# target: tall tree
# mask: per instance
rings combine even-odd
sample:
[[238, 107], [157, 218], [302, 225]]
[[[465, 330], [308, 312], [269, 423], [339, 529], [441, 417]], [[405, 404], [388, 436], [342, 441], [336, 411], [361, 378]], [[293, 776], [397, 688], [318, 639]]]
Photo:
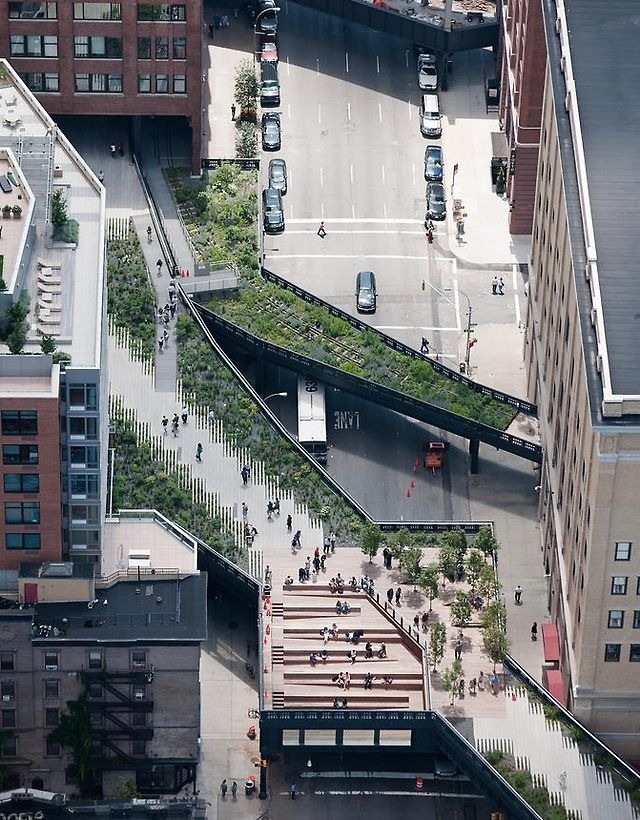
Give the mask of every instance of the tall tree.
[[419, 581], [422, 571], [420, 564], [422, 557], [422, 552], [420, 548], [416, 547], [411, 547], [402, 551], [400, 558], [400, 565], [408, 582], [414, 584], [414, 591], [416, 590], [416, 586]]
[[465, 562], [465, 570], [466, 578], [471, 587], [472, 592], [476, 593], [477, 583], [482, 573], [483, 569], [486, 565], [486, 561], [484, 555], [481, 551], [472, 548], [469, 552]]
[[437, 564], [433, 563], [423, 569], [418, 580], [418, 584], [429, 598], [429, 611], [432, 611], [432, 601], [438, 597], [439, 587], [439, 580], [440, 570]]
[[86, 696], [82, 696], [79, 700], [67, 702], [67, 711], [61, 714], [59, 724], [49, 735], [50, 740], [70, 749], [73, 761], [73, 765], [81, 795], [85, 797], [92, 796], [95, 771], [92, 753], [92, 746], [93, 736], [90, 718], [86, 705]]
[[234, 96], [242, 111], [252, 111], [256, 109], [258, 92], [258, 81], [252, 60], [242, 60], [236, 68]]
[[446, 628], [443, 622], [436, 622], [430, 627], [429, 640], [429, 660], [432, 665], [434, 673], [437, 669], [437, 667], [444, 657], [446, 642]]
[[473, 540], [473, 547], [479, 550], [489, 557], [494, 555], [497, 551], [499, 546], [494, 536], [490, 527], [486, 526], [480, 528]]
[[372, 563], [373, 558], [377, 555], [382, 539], [382, 533], [378, 525], [372, 522], [367, 522], [363, 528], [361, 538], [361, 551], [369, 557], [369, 563]]
[[492, 626], [487, 628], [483, 629], [482, 637], [484, 654], [493, 662], [493, 671], [496, 672], [496, 664], [503, 662], [510, 649], [510, 644], [504, 632], [498, 627]]
[[450, 608], [451, 615], [454, 625], [464, 629], [471, 621], [472, 607], [467, 593], [460, 591], [456, 593]]
[[460, 681], [465, 674], [460, 661], [455, 661], [452, 665], [443, 671], [441, 680], [443, 688], [450, 696], [450, 705], [454, 708], [455, 700], [459, 697], [460, 691]]

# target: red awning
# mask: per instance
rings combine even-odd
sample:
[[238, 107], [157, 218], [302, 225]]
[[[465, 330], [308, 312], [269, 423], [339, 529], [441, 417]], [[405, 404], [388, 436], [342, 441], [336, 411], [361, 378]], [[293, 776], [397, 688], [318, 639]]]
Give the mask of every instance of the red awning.
[[562, 673], [558, 670], [547, 670], [546, 674], [547, 682], [547, 689], [552, 696], [564, 706], [566, 703], [563, 678], [562, 677]]
[[556, 625], [552, 623], [543, 623], [541, 627], [542, 634], [544, 658], [545, 662], [559, 662], [560, 658], [559, 643], [559, 638]]

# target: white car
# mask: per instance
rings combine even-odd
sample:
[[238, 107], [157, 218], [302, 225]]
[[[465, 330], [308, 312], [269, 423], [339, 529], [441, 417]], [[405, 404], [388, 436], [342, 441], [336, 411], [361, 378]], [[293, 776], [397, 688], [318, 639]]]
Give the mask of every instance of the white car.
[[436, 90], [438, 86], [438, 74], [435, 65], [435, 56], [430, 54], [421, 54], [418, 58], [418, 82], [420, 89], [427, 92]]

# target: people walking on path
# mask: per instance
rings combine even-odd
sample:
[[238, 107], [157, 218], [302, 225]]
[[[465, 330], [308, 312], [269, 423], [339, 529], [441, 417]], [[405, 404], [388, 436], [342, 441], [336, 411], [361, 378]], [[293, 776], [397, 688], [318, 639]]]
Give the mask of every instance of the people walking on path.
[[521, 604], [522, 600], [523, 589], [519, 583], [515, 588], [514, 591], [514, 602], [517, 604]]
[[297, 548], [301, 548], [301, 531], [297, 530], [293, 537], [292, 544], [294, 546]]
[[116, 158], [117, 154], [117, 147], [115, 143], [111, 143], [110, 146], [110, 150], [111, 156], [112, 158]]
[[317, 234], [320, 238], [325, 238], [326, 234], [326, 231], [324, 225], [324, 221], [321, 221], [318, 229]]
[[178, 421], [177, 422], [174, 416], [174, 420], [172, 422], [172, 428], [171, 426], [173, 438], [174, 437], [178, 437], [179, 430], [179, 426]]
[[401, 605], [400, 604], [402, 592], [401, 587], [397, 587], [395, 594], [395, 601], [397, 606]]
[[159, 258], [156, 263], [156, 268], [158, 276], [159, 275], [161, 275], [163, 264], [163, 260]]
[[388, 600], [389, 604], [392, 604], [393, 602], [394, 595], [394, 591], [392, 587], [390, 587], [387, 591], [386, 595]]
[[331, 553], [335, 553], [336, 541], [336, 536], [335, 534], [332, 530], [329, 535], [330, 545], [330, 549]]
[[242, 515], [243, 521], [247, 521], [248, 519], [248, 505], [243, 500], [242, 505]]
[[183, 425], [187, 424], [188, 416], [188, 411], [187, 407], [183, 407], [181, 416]]
[[249, 467], [245, 464], [242, 468], [241, 471], [241, 475], [244, 487], [245, 486], [249, 483], [248, 482], [250, 475], [250, 471]]
[[231, 108], [231, 117], [232, 121], [235, 121], [236, 115], [236, 107], [235, 103], [232, 103]]
[[461, 659], [462, 651], [462, 642], [459, 638], [456, 642], [454, 652], [455, 660], [459, 660]]
[[167, 415], [163, 415], [162, 419], [163, 433], [165, 435], [167, 435], [168, 419]]
[[424, 355], [428, 355], [430, 351], [429, 340], [424, 337], [422, 337], [421, 342], [420, 353]]
[[533, 641], [537, 641], [538, 626], [536, 621], [534, 621], [531, 627], [531, 640]]
[[196, 459], [199, 463], [200, 462], [202, 461], [202, 457], [203, 445], [200, 443], [197, 444], [196, 453]]
[[504, 295], [504, 291], [505, 285], [504, 281], [502, 277], [500, 277], [497, 285], [498, 295]]
[[237, 796], [238, 785], [236, 781], [233, 781], [231, 788], [231, 790], [232, 798], [235, 800]]
[[149, 244], [152, 243], [152, 230], [151, 226], [148, 226], [147, 229], [147, 240]]
[[227, 788], [228, 790], [227, 782], [224, 778], [221, 784], [220, 789], [223, 798], [226, 798]]
[[163, 349], [164, 339], [162, 336], [158, 338], [158, 344], [159, 352], [162, 352]]
[[498, 277], [494, 276], [491, 287], [492, 287], [492, 293], [493, 295], [497, 295], [498, 291]]
[[292, 528], [292, 517], [290, 514], [287, 516], [286, 523], [286, 527], [288, 532], [291, 532]]

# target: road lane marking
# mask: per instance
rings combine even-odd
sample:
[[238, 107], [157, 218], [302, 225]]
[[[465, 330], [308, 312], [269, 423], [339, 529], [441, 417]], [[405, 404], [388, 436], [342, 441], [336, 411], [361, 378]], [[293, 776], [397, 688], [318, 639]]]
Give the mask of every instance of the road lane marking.
[[517, 271], [516, 273], [517, 266], [513, 264], [512, 271], [512, 282], [514, 298], [514, 302], [516, 318], [516, 323], [519, 328], [521, 324], [521, 315], [519, 301], [518, 286]]
[[409, 119], [410, 123], [412, 120], [412, 110], [413, 112], [411, 101], [408, 101]]
[[453, 327], [431, 326], [391, 326], [375, 325], [375, 328], [379, 330], [392, 331], [402, 331], [418, 329], [426, 331], [458, 332], [458, 328]]
[[350, 182], [352, 186], [354, 182], [354, 173], [353, 166], [354, 165], [350, 164]]
[[[389, 219], [379, 218], [360, 218], [356, 220], [342, 217], [343, 218], [331, 218], [332, 224], [348, 224], [352, 222], [376, 224], [386, 223], [395, 224], [418, 225], [422, 225], [422, 220], [414, 218], [393, 218]], [[295, 220], [295, 224], [312, 224], [317, 220], [313, 218], [300, 218]]]
[[384, 216], [386, 219], [387, 215], [387, 209], [386, 202], [384, 202], [383, 205], [383, 210]]
[[323, 169], [324, 168], [320, 167], [320, 187], [323, 187]]
[[[384, 163], [381, 163], [381, 171], [382, 181], [383, 187], [386, 183], [385, 178], [385, 168]], [[385, 212], [385, 218], [386, 216], [386, 210]]]
[[355, 203], [352, 203], [352, 219], [355, 220]]
[[350, 123], [351, 120], [351, 108], [350, 103], [347, 103], [347, 118]]
[[405, 54], [405, 60], [406, 68], [409, 68], [409, 51], [410, 50], [406, 49]]
[[376, 55], [376, 59], [377, 73], [380, 74], [380, 60], [379, 55]]
[[322, 117], [321, 104], [318, 104], [318, 122], [321, 126], [322, 121]]
[[320, 62], [319, 58], [316, 58], [316, 74], [319, 75], [320, 73]]
[[412, 181], [414, 188], [416, 184], [416, 172], [415, 163], [412, 163]]
[[[278, 260], [287, 259], [358, 259], [363, 257], [363, 254], [327, 254], [323, 253], [311, 254], [280, 254], [278, 251], [277, 256]], [[395, 260], [409, 260], [426, 261], [428, 257], [424, 256], [400, 255], [386, 255], [366, 254], [366, 259]], [[267, 251], [272, 251], [273, 249], [266, 248]]]
[[381, 124], [382, 122], [382, 107], [380, 102], [379, 101], [378, 106], [379, 120]]
[[346, 73], [349, 73], [349, 55], [347, 51], [345, 54], [346, 61], [345, 59], [346, 70]]

